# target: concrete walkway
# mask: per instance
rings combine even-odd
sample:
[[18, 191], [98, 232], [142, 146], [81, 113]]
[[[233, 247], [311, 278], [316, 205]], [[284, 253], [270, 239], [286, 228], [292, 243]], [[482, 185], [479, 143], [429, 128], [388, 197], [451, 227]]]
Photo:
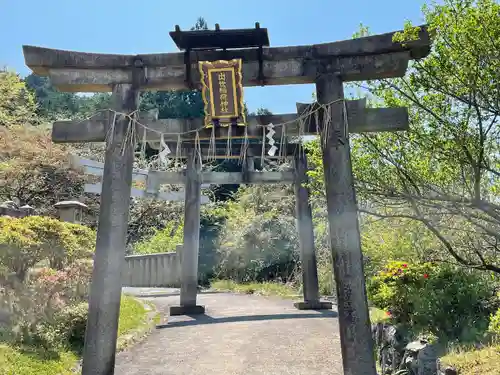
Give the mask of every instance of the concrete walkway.
[[199, 297], [199, 303], [206, 306], [206, 314], [202, 316], [167, 317], [168, 306], [179, 302], [178, 290], [168, 289], [141, 289], [125, 290], [136, 295], [148, 295], [156, 297], [143, 297], [154, 302], [160, 311], [165, 314], [163, 325], [141, 343], [117, 355], [115, 374], [124, 375], [169, 374], [184, 375], [223, 375], [290, 374], [299, 375], [342, 374], [342, 369], [337, 319], [335, 311], [299, 311], [293, 308], [292, 301], [248, 295], [241, 295], [226, 293], [202, 293]]

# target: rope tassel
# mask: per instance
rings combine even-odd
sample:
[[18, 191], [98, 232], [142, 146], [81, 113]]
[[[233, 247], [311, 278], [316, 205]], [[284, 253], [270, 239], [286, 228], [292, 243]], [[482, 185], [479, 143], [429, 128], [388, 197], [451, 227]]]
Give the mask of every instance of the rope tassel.
[[198, 157], [199, 161], [199, 165], [201, 169], [202, 166], [202, 155], [201, 144], [200, 139], [199, 132], [196, 132], [195, 139], [195, 152]]
[[229, 126], [228, 129], [227, 139], [226, 150], [226, 158], [229, 158], [231, 155], [231, 134], [232, 126]]
[[212, 126], [211, 131], [211, 135], [209, 143], [208, 156], [208, 160], [212, 161], [216, 160], [216, 151], [215, 132], [215, 126]]
[[245, 126], [244, 136], [244, 140], [240, 151], [240, 159], [241, 163], [244, 163], [246, 159], [246, 156], [248, 148], [248, 136], [247, 127]]

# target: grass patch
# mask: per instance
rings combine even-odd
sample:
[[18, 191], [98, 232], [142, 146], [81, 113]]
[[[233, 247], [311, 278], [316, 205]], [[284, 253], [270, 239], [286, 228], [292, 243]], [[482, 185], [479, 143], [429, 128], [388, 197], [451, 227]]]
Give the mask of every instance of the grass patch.
[[132, 297], [126, 295], [122, 295], [121, 300], [120, 314], [119, 321], [118, 332], [118, 336], [125, 334], [133, 330], [140, 328], [140, 326], [146, 323], [146, 317], [148, 313], [143, 303]]
[[128, 346], [146, 337], [152, 327], [160, 323], [161, 319], [161, 314], [157, 311], [155, 306], [152, 302], [146, 301], [142, 301], [130, 296], [122, 295], [122, 299], [121, 304], [123, 311], [121, 311], [118, 332], [117, 351], [120, 351], [124, 349]]
[[[290, 285], [286, 284], [272, 282], [256, 283], [237, 283], [231, 280], [217, 280], [211, 282], [211, 289], [218, 291], [232, 292], [248, 294], [253, 294], [265, 296], [278, 296], [287, 299], [296, 299], [301, 298], [300, 290]], [[374, 307], [370, 308], [370, 319], [372, 323], [376, 323], [385, 321], [389, 319], [389, 317], [385, 311]]]
[[[0, 375], [74, 375], [73, 371], [75, 364], [79, 359], [78, 355], [71, 351], [62, 349], [57, 351], [47, 351], [47, 349], [18, 347], [0, 344]], [[132, 297], [123, 295], [121, 300], [121, 304], [118, 334], [121, 338], [131, 332], [139, 330], [146, 327], [149, 323], [148, 315], [153, 309], [148, 311], [142, 302]], [[153, 320], [158, 322], [161, 315], [157, 313]]]
[[5, 345], [0, 345], [0, 373], [4, 375], [38, 375], [42, 374], [47, 375], [61, 375], [74, 374], [71, 370], [74, 366], [76, 361], [79, 359], [76, 354], [70, 351], [49, 352], [45, 349], [33, 348], [26, 348], [12, 347]]
[[442, 364], [455, 366], [461, 375], [475, 375], [479, 374], [484, 375], [496, 375], [500, 374], [500, 344], [489, 346], [481, 349], [473, 350], [456, 350], [441, 358], [441, 362]]
[[147, 305], [148, 305], [151, 311], [156, 311], [156, 312], [152, 319], [152, 322], [156, 325], [160, 323], [161, 323], [161, 319], [162, 315], [159, 311], [156, 310], [156, 307], [153, 302], [149, 301], [142, 301]]
[[282, 298], [295, 299], [300, 297], [299, 290], [287, 284], [271, 282], [257, 283], [248, 283], [240, 284], [230, 280], [219, 280], [211, 282], [211, 288], [217, 291], [225, 291], [248, 294], [253, 294], [265, 296], [278, 296]]

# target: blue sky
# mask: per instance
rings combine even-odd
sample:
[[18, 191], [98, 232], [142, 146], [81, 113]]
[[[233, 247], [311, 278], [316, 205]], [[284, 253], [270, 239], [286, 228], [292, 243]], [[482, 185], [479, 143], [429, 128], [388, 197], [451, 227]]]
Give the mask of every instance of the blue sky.
[[[254, 0], [250, 1], [206, 0], [142, 0], [79, 0], [0, 0], [0, 65], [13, 69], [24, 76], [30, 72], [24, 63], [21, 46], [24, 44], [87, 52], [133, 54], [171, 52], [178, 51], [168, 33], [178, 24], [185, 30], [190, 28], [199, 16], [205, 17], [211, 29], [218, 22], [222, 28], [252, 28], [256, 21], [268, 29], [271, 46], [299, 45], [319, 43], [348, 39], [358, 30], [360, 22], [369, 27], [372, 33], [384, 33], [402, 28], [406, 19], [418, 24], [422, 22], [421, 10], [424, 0], [354, 0], [346, 1], [324, 0]], [[245, 88], [245, 99], [251, 111], [263, 106], [277, 113], [294, 112], [296, 101], [310, 101], [314, 85], [294, 85], [290, 86]]]

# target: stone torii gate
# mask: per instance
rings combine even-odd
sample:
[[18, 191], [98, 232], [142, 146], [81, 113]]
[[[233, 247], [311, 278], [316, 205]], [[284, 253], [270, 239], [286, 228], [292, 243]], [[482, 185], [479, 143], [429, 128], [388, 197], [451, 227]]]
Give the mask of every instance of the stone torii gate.
[[[430, 52], [430, 42], [426, 30], [422, 27], [419, 40], [403, 45], [393, 42], [393, 33], [317, 45], [269, 48], [263, 48], [265, 42], [253, 43], [252, 48], [226, 49], [224, 45], [218, 45], [219, 50], [203, 50], [147, 55], [111, 55], [65, 51], [29, 46], [23, 46], [26, 63], [35, 74], [49, 76], [53, 85], [64, 92], [94, 92], [111, 91], [113, 95], [113, 110], [120, 113], [134, 113], [137, 109], [139, 91], [154, 89], [165, 90], [198, 88], [201, 80], [195, 65], [200, 61], [212, 61], [238, 58], [243, 60], [243, 86], [315, 83], [318, 103], [328, 105], [328, 132], [322, 132], [321, 138], [327, 201], [330, 240], [337, 291], [340, 333], [344, 373], [351, 375], [376, 375], [363, 271], [357, 212], [351, 167], [348, 134], [345, 123], [343, 82], [398, 77], [405, 75], [409, 60], [424, 57]], [[54, 141], [107, 141], [100, 214], [83, 362], [83, 374], [113, 374], [120, 299], [120, 276], [124, 253], [134, 153], [134, 143], [124, 142], [129, 125], [129, 117], [117, 115], [112, 128], [104, 121], [78, 126], [85, 131], [68, 130], [66, 134], [80, 133], [79, 137], [58, 137], [58, 130], [54, 129]], [[200, 174], [193, 148], [187, 148], [187, 170], [174, 178], [162, 176], [164, 183], [182, 180], [186, 182], [186, 212], [190, 210], [193, 214], [185, 219], [185, 226], [197, 233], [199, 222], [200, 183], [218, 183], [226, 179], [214, 174], [208, 176]], [[182, 255], [183, 272], [191, 281], [183, 286], [185, 296], [180, 305], [196, 307], [195, 272], [198, 235], [189, 236], [185, 235], [184, 245], [188, 250]], [[174, 34], [180, 41], [203, 35], [207, 38], [220, 39], [257, 35], [261, 39], [267, 39], [267, 30], [256, 27], [256, 30], [226, 30], [182, 32], [178, 29]], [[250, 166], [238, 177], [231, 177], [231, 183], [280, 182], [284, 180], [282, 173], [279, 180], [266, 173], [254, 172]], [[305, 159], [299, 157], [297, 167], [300, 176], [305, 174]], [[307, 202], [299, 198], [298, 214], [309, 209]], [[301, 250], [310, 245], [310, 238], [301, 239]], [[303, 199], [307, 192], [297, 184], [298, 194]], [[182, 126], [184, 130], [194, 123], [190, 121]], [[370, 127], [369, 122], [365, 121], [363, 126]], [[403, 130], [406, 125], [404, 121], [400, 125]], [[370, 116], [367, 109], [365, 120]], [[108, 131], [112, 136], [106, 137]]]
[[[307, 179], [307, 158], [304, 152], [296, 152], [293, 156], [294, 166], [292, 170], [277, 172], [261, 172], [249, 171], [245, 173], [233, 172], [201, 172], [198, 177], [201, 184], [232, 184], [251, 183], [255, 184], [278, 183], [290, 183], [295, 185], [297, 225], [301, 254], [304, 302], [294, 303], [298, 309], [329, 309], [333, 306], [330, 302], [320, 301], [314, 242], [314, 234], [308, 189], [303, 186]], [[346, 101], [349, 129], [351, 133], [391, 131], [406, 130], [408, 126], [408, 114], [406, 108], [366, 108], [366, 99]], [[95, 117], [82, 121], [56, 121], [53, 125], [52, 140], [57, 143], [73, 142], [105, 142], [107, 125], [111, 120], [112, 112], [101, 112]], [[169, 315], [178, 315], [204, 313], [204, 306], [196, 306], [197, 264], [192, 262], [198, 257], [198, 245], [187, 246], [185, 242], [182, 253], [191, 253], [192, 263], [183, 262], [184, 272], [182, 276], [181, 301], [180, 306], [171, 306]], [[158, 119], [148, 113], [139, 113], [140, 122], [148, 129], [141, 139], [153, 143], [159, 143], [161, 133], [181, 131], [189, 126], [193, 129], [202, 129], [202, 119], [189, 120], [175, 119]], [[287, 123], [287, 137], [299, 137], [299, 116], [309, 105], [297, 103], [299, 114], [291, 114], [252, 116], [248, 117], [248, 126], [252, 132], [258, 131], [256, 127], [271, 124]], [[183, 172], [150, 171], [141, 171], [147, 187], [145, 193], [151, 195], [158, 194], [161, 184], [186, 184], [187, 173]], [[194, 207], [185, 209], [185, 222], [193, 223], [193, 227], [185, 225], [184, 229], [186, 238], [191, 240], [199, 231], [198, 201]], [[316, 135], [317, 128], [313, 118], [306, 121], [303, 135]], [[164, 138], [168, 144], [177, 140], [176, 136], [168, 135]], [[281, 137], [282, 128], [276, 127], [277, 137]], [[202, 147], [201, 152], [206, 156], [207, 149]], [[226, 155], [215, 155], [215, 158], [226, 158]], [[179, 156], [186, 158], [185, 152]], [[196, 238], [193, 243], [199, 243]]]

